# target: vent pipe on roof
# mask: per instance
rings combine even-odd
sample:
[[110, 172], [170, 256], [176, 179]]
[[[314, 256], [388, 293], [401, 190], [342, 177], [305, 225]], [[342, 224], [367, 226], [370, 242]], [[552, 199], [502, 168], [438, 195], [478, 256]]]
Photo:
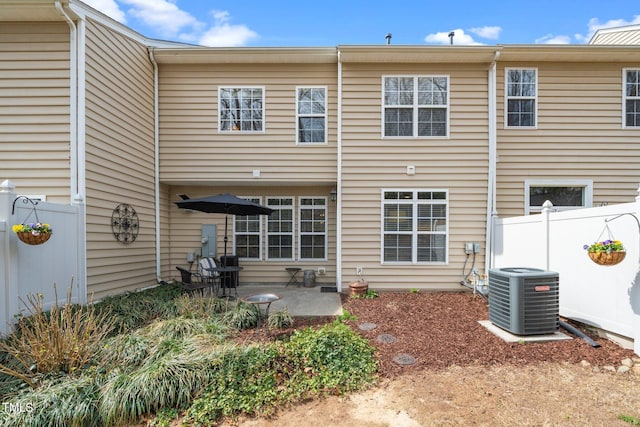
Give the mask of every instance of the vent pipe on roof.
[[385, 37], [386, 41], [386, 43], [388, 46], [391, 42], [392, 35], [391, 33], [387, 33]]
[[450, 39], [450, 45], [453, 45], [453, 37], [455, 36], [455, 32], [453, 31], [451, 31], [448, 35], [448, 36]]

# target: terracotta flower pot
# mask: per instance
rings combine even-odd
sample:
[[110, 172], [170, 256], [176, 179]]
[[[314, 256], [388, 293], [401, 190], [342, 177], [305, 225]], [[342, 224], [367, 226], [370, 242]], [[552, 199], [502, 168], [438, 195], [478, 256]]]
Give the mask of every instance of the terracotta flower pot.
[[365, 294], [368, 289], [368, 283], [361, 279], [361, 280], [354, 281], [349, 284], [350, 290], [352, 296], [360, 296]]

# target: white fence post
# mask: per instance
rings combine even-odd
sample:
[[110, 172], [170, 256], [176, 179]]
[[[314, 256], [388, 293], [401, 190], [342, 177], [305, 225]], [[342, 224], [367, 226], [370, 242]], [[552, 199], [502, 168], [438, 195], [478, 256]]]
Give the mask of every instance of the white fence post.
[[550, 215], [553, 204], [547, 199], [542, 206], [542, 223], [544, 243], [543, 246], [545, 253], [544, 257], [545, 263], [545, 270], [549, 271], [550, 261], [550, 244], [551, 246], [550, 237]]
[[639, 252], [636, 264], [639, 268], [629, 290], [629, 299], [633, 313], [634, 347], [634, 352], [638, 355], [640, 355], [640, 186], [635, 201], [634, 215], [638, 226], [638, 248]]
[[2, 298], [0, 305], [0, 333], [4, 334], [10, 331], [11, 318], [16, 309], [17, 289], [17, 259], [11, 237], [11, 231], [13, 223], [13, 217], [11, 213], [12, 207], [12, 203], [16, 196], [15, 192], [15, 185], [9, 180], [5, 180], [0, 185], [0, 265], [2, 273], [0, 277], [0, 286]]

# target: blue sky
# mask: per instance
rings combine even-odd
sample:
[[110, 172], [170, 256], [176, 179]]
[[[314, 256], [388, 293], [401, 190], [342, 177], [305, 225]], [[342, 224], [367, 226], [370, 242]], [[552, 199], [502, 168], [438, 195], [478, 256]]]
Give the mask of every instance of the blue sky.
[[392, 34], [391, 44], [450, 44], [449, 33], [455, 31], [453, 43], [457, 45], [534, 44], [550, 43], [569, 44], [586, 44], [597, 29], [628, 25], [640, 25], [640, 3], [636, 0], [589, 0], [567, 1], [560, 0], [500, 1], [463, 0], [443, 1], [343, 0], [295, 1], [273, 0], [82, 0], [87, 4], [148, 37], [209, 46], [331, 46], [355, 44], [384, 44], [387, 32]]

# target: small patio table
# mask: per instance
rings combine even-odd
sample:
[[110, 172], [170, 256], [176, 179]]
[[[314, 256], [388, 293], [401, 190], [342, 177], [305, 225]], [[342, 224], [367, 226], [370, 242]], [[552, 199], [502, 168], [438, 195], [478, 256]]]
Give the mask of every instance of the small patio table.
[[295, 285], [298, 287], [302, 286], [301, 285], [296, 276], [302, 269], [300, 268], [292, 267], [288, 267], [284, 269], [290, 274], [290, 278], [288, 282], [285, 287], [287, 287], [290, 285]]
[[[206, 270], [211, 272], [226, 273], [231, 273], [232, 282], [233, 282], [231, 286], [224, 285], [220, 282], [220, 289], [223, 294], [218, 296], [222, 298], [227, 297], [231, 297], [231, 295], [226, 295], [225, 288], [233, 287], [235, 294], [235, 298], [238, 298], [238, 293], [237, 289], [238, 285], [238, 275], [239, 271], [243, 270], [243, 267], [237, 266], [216, 266], [218, 267], [206, 268]], [[222, 277], [222, 274], [219, 276]]]

